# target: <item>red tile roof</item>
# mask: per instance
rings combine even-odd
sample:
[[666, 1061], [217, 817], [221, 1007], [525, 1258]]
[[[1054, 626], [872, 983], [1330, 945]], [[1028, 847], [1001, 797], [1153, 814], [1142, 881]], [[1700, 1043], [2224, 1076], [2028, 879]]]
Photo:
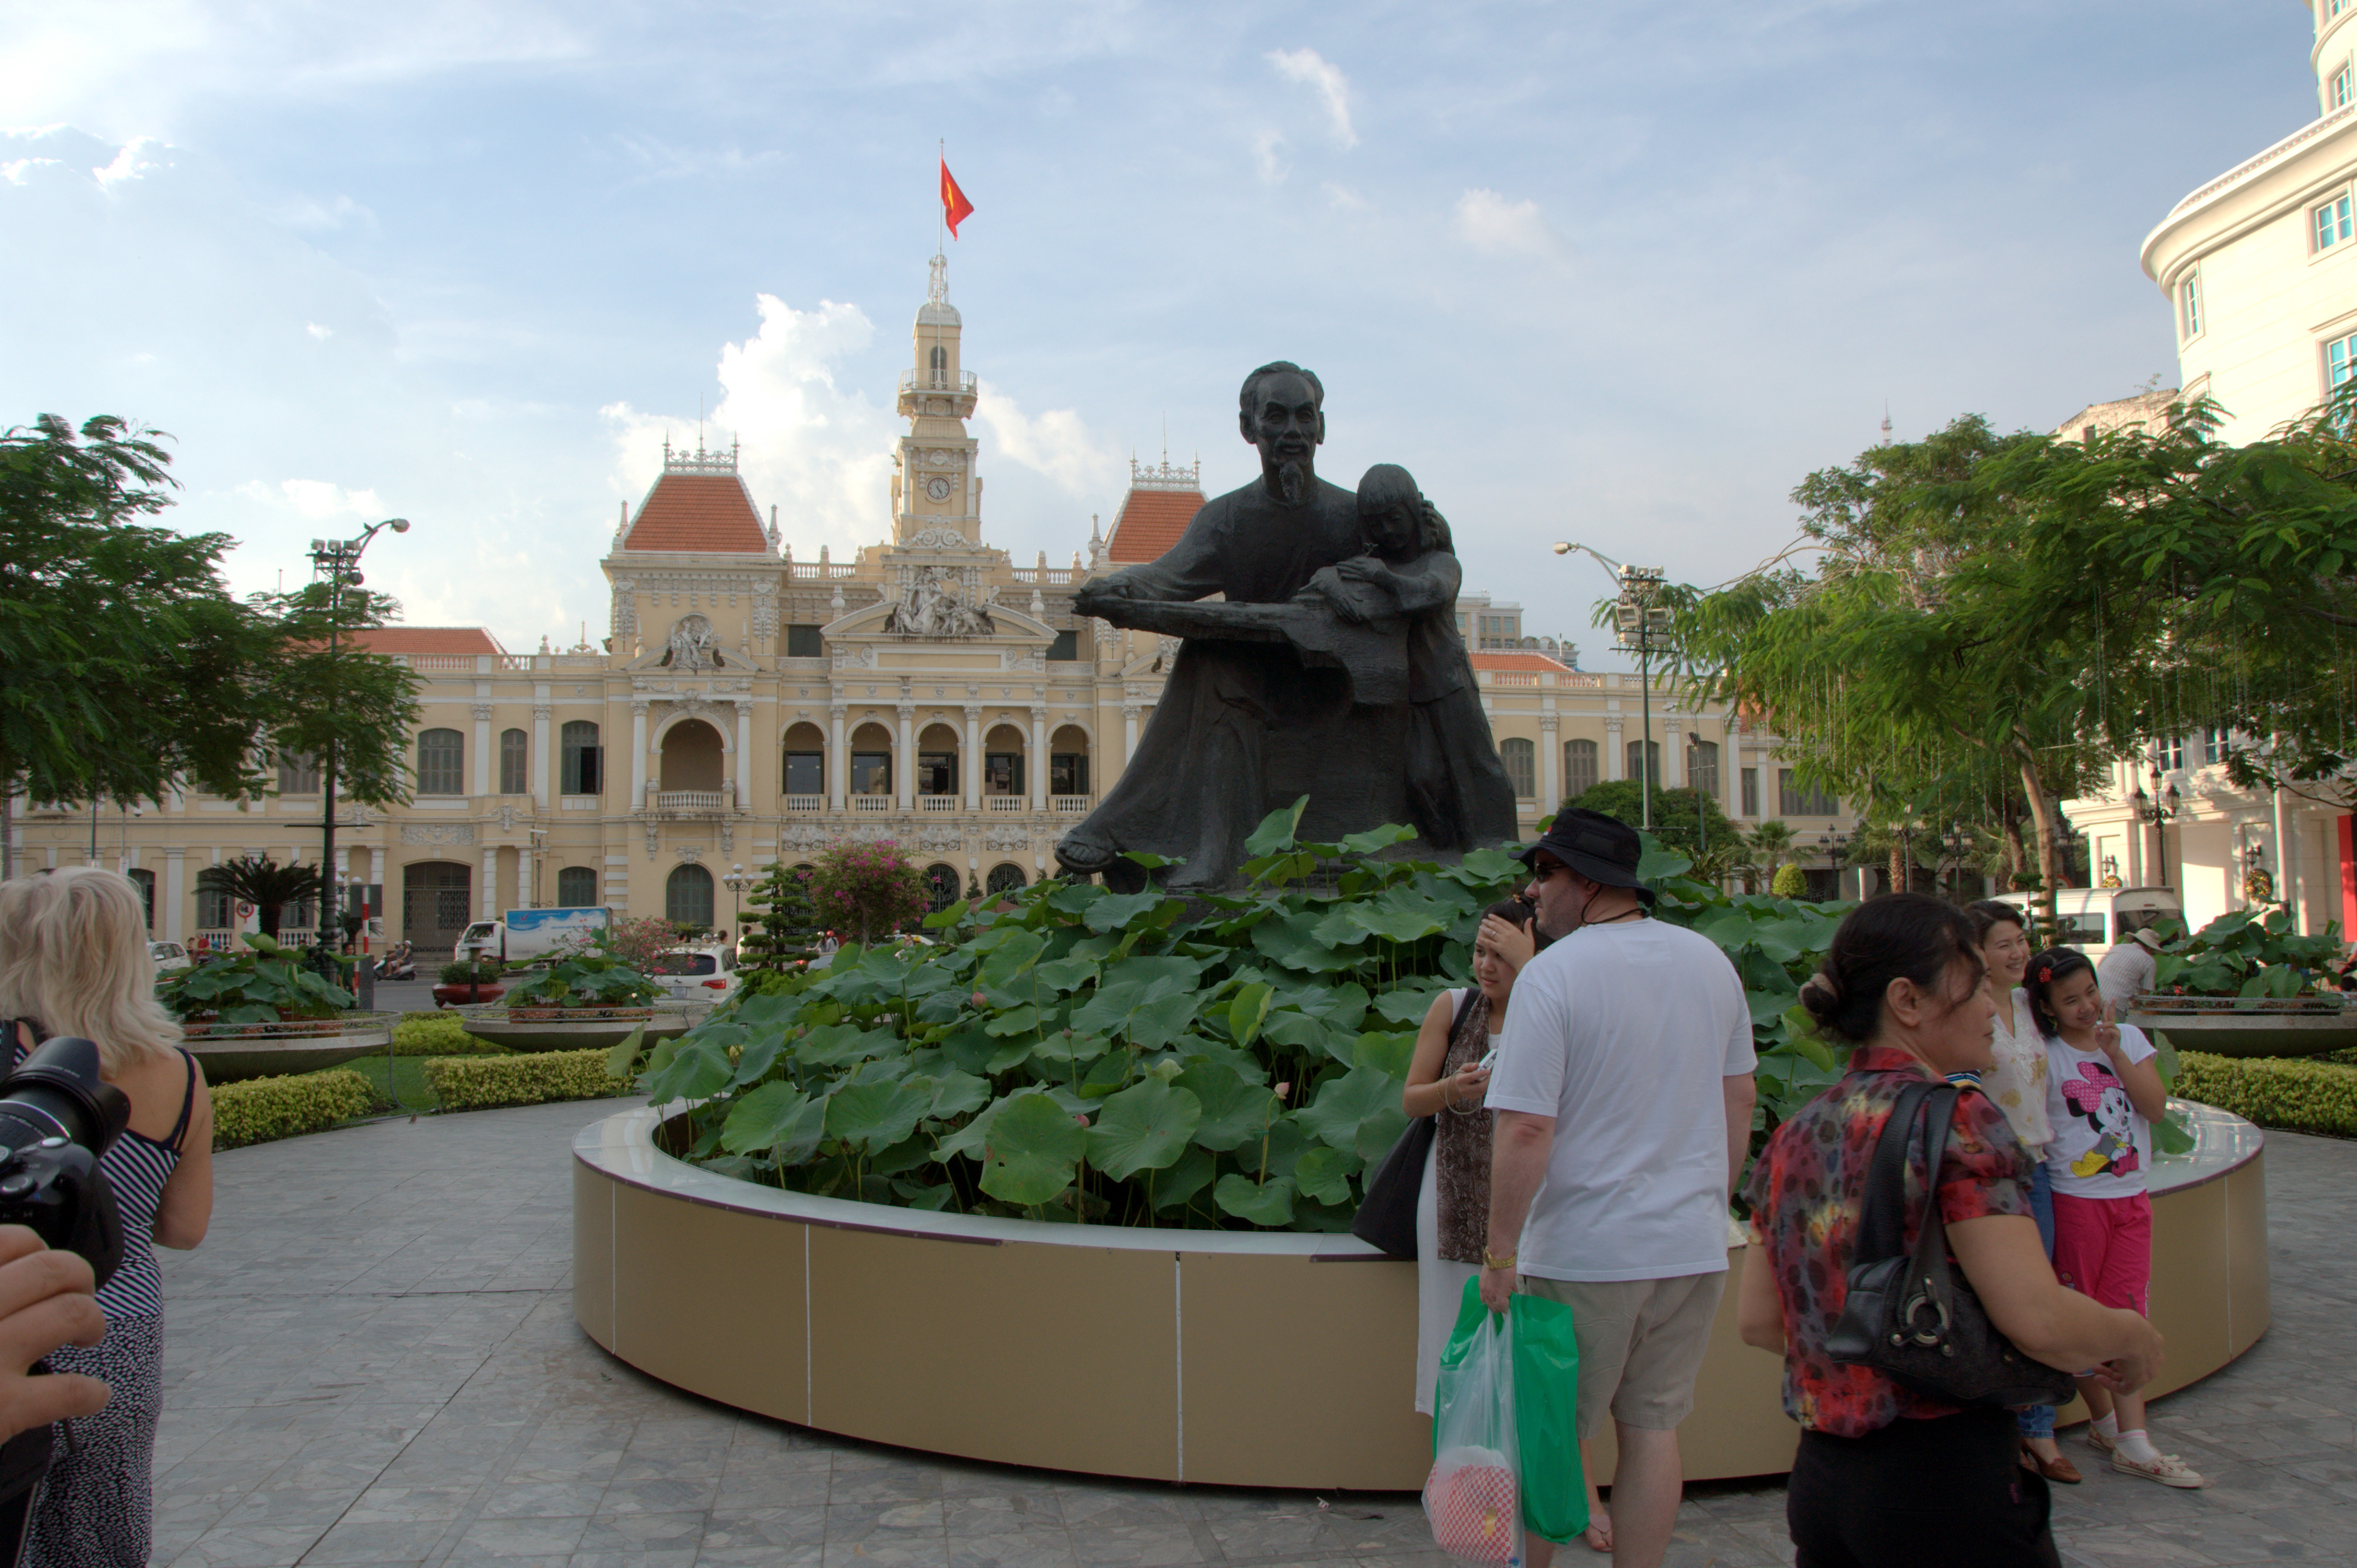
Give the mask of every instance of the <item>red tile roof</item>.
[[742, 479], [733, 475], [696, 475], [665, 472], [651, 488], [624, 539], [622, 548], [630, 550], [770, 553], [764, 524]]
[[1511, 671], [1571, 672], [1570, 668], [1550, 656], [1535, 652], [1494, 650], [1471, 652], [1470, 656], [1474, 668], [1496, 671]]
[[487, 629], [479, 627], [433, 627], [393, 626], [355, 633], [355, 639], [371, 651], [382, 654], [451, 655], [501, 654], [504, 650]]
[[1109, 559], [1121, 566], [1155, 562], [1173, 546], [1207, 498], [1199, 490], [1133, 489], [1127, 494], [1106, 546]]

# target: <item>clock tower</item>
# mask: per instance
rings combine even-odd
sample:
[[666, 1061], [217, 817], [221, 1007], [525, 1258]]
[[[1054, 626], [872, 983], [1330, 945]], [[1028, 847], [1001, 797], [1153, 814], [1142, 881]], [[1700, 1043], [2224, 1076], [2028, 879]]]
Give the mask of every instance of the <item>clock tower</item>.
[[978, 544], [981, 484], [974, 467], [977, 444], [965, 425], [976, 403], [976, 376], [961, 367], [961, 317], [946, 297], [945, 257], [931, 257], [929, 298], [915, 316], [912, 365], [900, 378], [897, 410], [911, 423], [896, 453], [892, 493], [895, 544], [910, 544], [922, 535], [946, 530]]

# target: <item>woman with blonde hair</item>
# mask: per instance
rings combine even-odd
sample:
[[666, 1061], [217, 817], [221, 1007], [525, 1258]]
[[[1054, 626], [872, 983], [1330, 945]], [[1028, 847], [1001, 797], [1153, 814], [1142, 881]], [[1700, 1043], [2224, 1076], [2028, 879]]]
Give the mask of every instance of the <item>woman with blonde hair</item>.
[[132, 1106], [128, 1129], [107, 1149], [100, 1164], [118, 1204], [124, 1234], [123, 1264], [96, 1294], [107, 1322], [104, 1339], [92, 1349], [65, 1348], [49, 1357], [55, 1369], [91, 1375], [111, 1385], [113, 1397], [100, 1413], [73, 1422], [37, 1498], [23, 1562], [31, 1568], [145, 1564], [151, 1547], [153, 1454], [161, 1400], [162, 1279], [150, 1241], [186, 1251], [202, 1240], [211, 1211], [211, 1105], [198, 1062], [180, 1045], [181, 1032], [156, 1000], [142, 898], [127, 877], [95, 867], [68, 867], [0, 882], [0, 1015], [11, 1036], [11, 1068], [42, 1042], [59, 1036], [86, 1037], [98, 1045], [103, 1079], [123, 1091]]

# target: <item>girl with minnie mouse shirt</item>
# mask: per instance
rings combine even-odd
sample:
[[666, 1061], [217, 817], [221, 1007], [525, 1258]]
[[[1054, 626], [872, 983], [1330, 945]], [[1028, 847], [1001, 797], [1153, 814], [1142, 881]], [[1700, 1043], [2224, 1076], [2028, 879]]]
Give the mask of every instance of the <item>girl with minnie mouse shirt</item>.
[[[2104, 1305], [2147, 1316], [2153, 1215], [2147, 1189], [2152, 1157], [2150, 1122], [2166, 1112], [2166, 1091], [2153, 1061], [2158, 1051], [2139, 1029], [2116, 1023], [2090, 960], [2075, 950], [2057, 947], [2032, 958], [2024, 979], [2033, 1015], [2045, 1039], [2049, 1063], [2048, 1112], [2054, 1136], [2045, 1156], [2055, 1204], [2054, 1268], [2061, 1283]], [[2112, 1468], [2179, 1487], [2201, 1487], [2207, 1483], [2179, 1458], [2155, 1450], [2146, 1430], [2145, 1401], [2137, 1391], [2114, 1394], [2083, 1378], [2079, 1390], [2094, 1418], [2088, 1435], [2092, 1445], [2109, 1454]]]

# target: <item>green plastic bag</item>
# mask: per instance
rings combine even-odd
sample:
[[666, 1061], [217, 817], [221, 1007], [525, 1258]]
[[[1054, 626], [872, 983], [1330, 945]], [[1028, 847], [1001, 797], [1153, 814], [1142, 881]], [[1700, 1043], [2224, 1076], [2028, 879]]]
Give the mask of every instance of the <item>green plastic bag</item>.
[[[1576, 1421], [1578, 1357], [1572, 1310], [1567, 1305], [1543, 1296], [1517, 1294], [1510, 1299], [1514, 1379], [1513, 1393], [1523, 1523], [1527, 1530], [1556, 1544], [1571, 1541], [1588, 1523], [1586, 1486]], [[1458, 1316], [1442, 1359], [1443, 1366], [1463, 1362], [1485, 1316], [1478, 1274], [1467, 1282]]]

